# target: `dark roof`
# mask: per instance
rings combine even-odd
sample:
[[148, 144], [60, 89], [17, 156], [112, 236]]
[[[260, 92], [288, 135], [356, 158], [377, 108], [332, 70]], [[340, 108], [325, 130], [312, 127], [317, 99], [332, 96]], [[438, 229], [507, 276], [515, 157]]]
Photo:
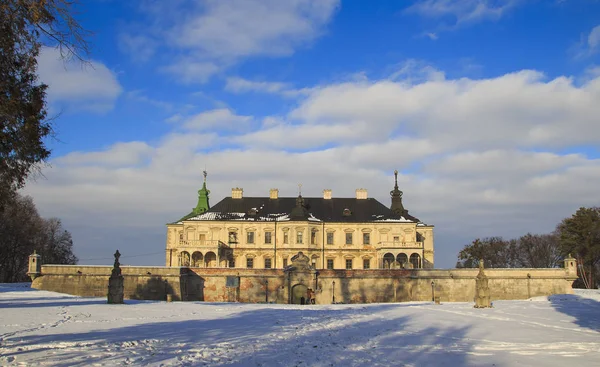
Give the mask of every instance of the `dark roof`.
[[205, 213], [198, 215], [191, 213], [180, 220], [241, 220], [274, 221], [301, 220], [333, 222], [360, 222], [393, 221], [420, 222], [418, 219], [406, 213], [402, 216], [394, 214], [390, 209], [375, 199], [338, 198], [324, 199], [320, 197], [313, 197], [303, 198], [305, 210], [294, 211], [294, 213], [304, 213], [303, 217], [289, 217], [296, 205], [298, 197], [285, 197], [274, 199], [267, 197], [246, 197], [239, 199], [234, 199], [230, 197], [226, 197], [212, 207]]

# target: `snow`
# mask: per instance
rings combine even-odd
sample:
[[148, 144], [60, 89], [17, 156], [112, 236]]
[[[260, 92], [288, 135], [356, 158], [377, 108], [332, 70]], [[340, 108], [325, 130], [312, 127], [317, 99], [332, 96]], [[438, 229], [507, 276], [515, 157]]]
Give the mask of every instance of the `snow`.
[[575, 295], [558, 295], [519, 301], [495, 301], [493, 309], [474, 309], [472, 303], [446, 303], [438, 306], [430, 302], [421, 302], [356, 305], [299, 305], [133, 301], [127, 300], [125, 305], [107, 305], [105, 298], [86, 298], [30, 289], [27, 284], [0, 284], [0, 365], [103, 366], [130, 365], [159, 366], [359, 366], [493, 366], [510, 365], [531, 366], [600, 365], [600, 295], [598, 291], [576, 290]]

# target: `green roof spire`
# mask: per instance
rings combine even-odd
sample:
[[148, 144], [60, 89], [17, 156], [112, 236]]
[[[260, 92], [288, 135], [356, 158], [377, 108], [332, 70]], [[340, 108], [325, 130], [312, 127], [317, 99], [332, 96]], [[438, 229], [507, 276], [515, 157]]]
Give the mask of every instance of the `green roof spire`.
[[210, 190], [207, 189], [206, 186], [207, 171], [205, 169], [203, 172], [204, 179], [202, 188], [198, 192], [198, 201], [197, 206], [193, 209], [193, 213], [197, 215], [204, 213], [210, 209], [209, 202], [209, 196]]

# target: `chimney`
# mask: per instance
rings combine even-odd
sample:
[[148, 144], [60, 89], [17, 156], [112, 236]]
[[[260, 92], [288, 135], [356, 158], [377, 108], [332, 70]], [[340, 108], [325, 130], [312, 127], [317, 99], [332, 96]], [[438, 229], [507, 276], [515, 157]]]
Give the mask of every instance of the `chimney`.
[[323, 190], [323, 199], [328, 199], [328, 200], [332, 198], [332, 190], [330, 189], [327, 189]]
[[274, 188], [270, 189], [270, 199], [278, 199], [278, 189]]
[[356, 189], [356, 199], [367, 199], [368, 195], [367, 194], [367, 189], [361, 188], [360, 189]]
[[232, 193], [231, 197], [234, 199], [241, 199], [243, 196], [243, 190], [242, 188], [238, 188], [236, 187], [237, 188], [232, 188]]

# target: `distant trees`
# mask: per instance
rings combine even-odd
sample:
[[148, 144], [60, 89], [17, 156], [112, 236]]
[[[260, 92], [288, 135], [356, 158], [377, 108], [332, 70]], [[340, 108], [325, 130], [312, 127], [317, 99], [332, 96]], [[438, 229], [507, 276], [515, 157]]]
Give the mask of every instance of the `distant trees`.
[[43, 263], [66, 264], [77, 264], [77, 259], [73, 252], [73, 245], [71, 234], [63, 228], [60, 220], [55, 218], [45, 219], [39, 215], [31, 197], [15, 194], [0, 210], [0, 282], [12, 282], [27, 281], [28, 256], [35, 250], [42, 256]]
[[457, 267], [462, 268], [474, 268], [478, 266], [479, 261], [483, 259], [486, 267], [503, 268], [510, 267], [514, 267], [515, 261], [515, 240], [505, 240], [501, 237], [489, 237], [481, 239], [475, 239], [471, 244], [466, 246], [459, 252], [458, 257]]
[[477, 267], [480, 260], [484, 259], [485, 267], [498, 268], [550, 268], [562, 266], [562, 260], [570, 254], [576, 258], [579, 266], [578, 272], [582, 285], [587, 288], [596, 288], [599, 284], [597, 274], [600, 274], [600, 207], [585, 208], [583, 207], [570, 217], [562, 220], [552, 234], [527, 234], [517, 239], [506, 240], [501, 237], [491, 237], [475, 240], [460, 251], [458, 257], [457, 268], [468, 268]]
[[559, 266], [562, 259], [560, 254], [557, 235], [553, 234], [527, 234], [517, 239], [506, 240], [501, 237], [491, 237], [475, 240], [470, 244], [466, 246], [459, 252], [458, 257], [457, 267], [468, 268], [477, 267], [480, 260], [483, 259], [486, 267], [497, 268], [512, 268], [521, 267], [530, 268], [555, 267]]

